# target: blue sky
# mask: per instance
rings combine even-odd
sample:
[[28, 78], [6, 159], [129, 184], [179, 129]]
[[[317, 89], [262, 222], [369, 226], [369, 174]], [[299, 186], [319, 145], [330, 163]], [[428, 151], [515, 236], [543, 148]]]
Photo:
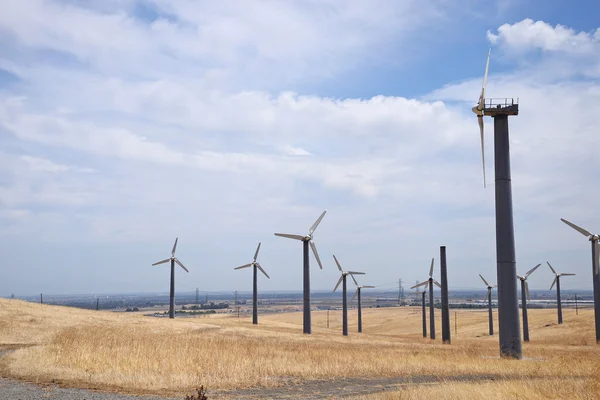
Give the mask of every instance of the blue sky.
[[[263, 241], [260, 260], [273, 279], [259, 282], [264, 290], [300, 290], [301, 244], [274, 237], [273, 232], [304, 233], [324, 209], [329, 210], [315, 236], [325, 270], [312, 269], [314, 290], [332, 289], [338, 279], [332, 253], [346, 268], [368, 272], [362, 283], [393, 287], [399, 277], [408, 282], [425, 279], [430, 258], [439, 256], [439, 245], [447, 245], [451, 288], [480, 288], [479, 272], [492, 282], [495, 270], [492, 120], [486, 121], [487, 189], [483, 189], [477, 122], [470, 110], [479, 94], [487, 49], [493, 47], [487, 97], [520, 97], [521, 115], [510, 120], [518, 271], [523, 272], [548, 259], [557, 269], [578, 273], [562, 284], [565, 289], [591, 289], [588, 241], [559, 221], [561, 216], [592, 230], [600, 230], [600, 218], [593, 212], [600, 190], [596, 186], [598, 136], [596, 122], [600, 93], [600, 26], [593, 18], [599, 6], [592, 2], [508, 0], [484, 3], [464, 0], [256, 2], [31, 0], [6, 2], [0, 21], [0, 250], [4, 253], [0, 294], [167, 291], [169, 271], [149, 264], [168, 256], [174, 237], [180, 236], [178, 254], [192, 274], [177, 273], [177, 290], [251, 290], [250, 275], [232, 269], [250, 260], [258, 241]], [[548, 288], [553, 278], [547, 267], [530, 278], [531, 288]]]

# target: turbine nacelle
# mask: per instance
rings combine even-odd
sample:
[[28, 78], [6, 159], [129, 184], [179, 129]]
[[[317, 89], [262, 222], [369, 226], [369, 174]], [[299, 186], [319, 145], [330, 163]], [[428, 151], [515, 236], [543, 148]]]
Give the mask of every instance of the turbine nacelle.
[[483, 110], [478, 108], [480, 107], [477, 105], [473, 107], [472, 108], [472, 112], [479, 116], [483, 116]]
[[323, 268], [320, 258], [317, 251], [316, 246], [313, 240], [313, 234], [316, 229], [320, 223], [327, 211], [323, 211], [323, 212], [320, 216], [310, 228], [308, 234], [303, 236], [303, 235], [290, 234], [280, 233], [274, 233], [275, 236], [278, 236], [297, 240], [305, 242], [308, 242], [318, 264], [321, 269]]
[[236, 270], [251, 267], [255, 267], [259, 269], [268, 279], [270, 279], [269, 275], [268, 275], [258, 262], [256, 261], [258, 256], [261, 245], [261, 242], [259, 242], [258, 246], [255, 253], [253, 261], [250, 263], [234, 268]]
[[152, 266], [154, 266], [169, 262], [169, 261], [174, 262], [187, 272], [189, 273], [189, 271], [175, 256], [176, 249], [178, 241], [178, 238], [176, 238], [172, 251], [172, 254], [170, 258], [153, 263]]

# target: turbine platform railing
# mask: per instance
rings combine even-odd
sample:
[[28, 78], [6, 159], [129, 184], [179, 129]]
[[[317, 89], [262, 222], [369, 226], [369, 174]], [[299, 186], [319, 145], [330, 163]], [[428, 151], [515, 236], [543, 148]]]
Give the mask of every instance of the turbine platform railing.
[[519, 109], [518, 105], [519, 99], [509, 98], [485, 98], [484, 101], [483, 113], [487, 116], [504, 115], [518, 115]]

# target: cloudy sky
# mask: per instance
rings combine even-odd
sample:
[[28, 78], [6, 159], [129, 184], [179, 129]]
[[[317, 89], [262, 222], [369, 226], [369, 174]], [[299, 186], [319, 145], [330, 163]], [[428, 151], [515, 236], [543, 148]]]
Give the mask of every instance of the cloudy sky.
[[[301, 242], [275, 237], [274, 232], [304, 234], [323, 210], [328, 210], [314, 237], [325, 267], [321, 271], [311, 257], [313, 290], [332, 290], [338, 276], [332, 254], [348, 269], [368, 272], [361, 282], [392, 289], [399, 278], [411, 283], [426, 278], [431, 257], [439, 258], [439, 245], [447, 246], [450, 288], [484, 288], [478, 273], [496, 282], [492, 119], [486, 119], [487, 189], [483, 188], [478, 124], [471, 110], [479, 95], [487, 50], [493, 48], [487, 97], [519, 97], [520, 116], [510, 118], [517, 270], [521, 273], [546, 260], [561, 271], [578, 274], [563, 281], [564, 289], [592, 289], [589, 241], [559, 221], [562, 216], [592, 231], [600, 232], [599, 197], [600, 32], [595, 1], [517, 0], [482, 2], [469, 0], [333, 1], [4, 0], [0, 17], [0, 249], [2, 253], [0, 295], [45, 293], [144, 292], [168, 290], [168, 266], [151, 267], [150, 263], [168, 257], [175, 237], [180, 237], [177, 255], [191, 272], [177, 271], [177, 290], [251, 290], [251, 271], [232, 269], [251, 260], [258, 241], [263, 241], [259, 260], [272, 278], [258, 282], [262, 290], [301, 290]], [[530, 278], [530, 288], [548, 289], [553, 277], [546, 265]]]

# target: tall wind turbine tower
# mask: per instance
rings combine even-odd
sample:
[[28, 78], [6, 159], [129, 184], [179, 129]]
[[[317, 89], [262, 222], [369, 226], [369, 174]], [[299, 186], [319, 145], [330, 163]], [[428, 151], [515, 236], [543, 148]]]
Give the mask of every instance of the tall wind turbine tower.
[[174, 304], [175, 282], [175, 262], [184, 270], [189, 273], [187, 269], [175, 256], [176, 249], [178, 241], [178, 238], [176, 238], [172, 251], [172, 254], [170, 258], [154, 263], [153, 266], [169, 262], [170, 260], [171, 268], [170, 291], [170, 297], [169, 318], [174, 319]]
[[596, 333], [596, 344], [600, 344], [600, 276], [599, 272], [600, 256], [600, 246], [599, 242], [600, 238], [600, 234], [593, 234], [586, 230], [566, 220], [561, 218], [562, 221], [583, 235], [587, 237], [591, 244], [592, 258], [592, 276], [594, 296], [595, 331]]
[[313, 238], [313, 234], [326, 213], [325, 210], [311, 227], [307, 235], [304, 236], [293, 234], [275, 233], [274, 235], [278, 236], [303, 241], [303, 295], [304, 299], [303, 312], [303, 333], [307, 334], [311, 334], [311, 305], [310, 282], [309, 255], [309, 245], [321, 269], [323, 268]]
[[522, 360], [522, 346], [520, 329], [516, 274], [516, 262], [513, 217], [509, 139], [508, 116], [518, 115], [518, 100], [506, 98], [502, 99], [485, 98], [485, 92], [489, 67], [491, 48], [487, 59], [482, 88], [478, 104], [471, 109], [477, 116], [480, 132], [483, 171], [484, 177], [484, 188], [486, 185], [484, 147], [484, 129], [483, 116], [491, 116], [494, 120], [495, 190], [497, 274], [498, 290], [498, 304], [500, 355], [504, 357], [511, 357]]

